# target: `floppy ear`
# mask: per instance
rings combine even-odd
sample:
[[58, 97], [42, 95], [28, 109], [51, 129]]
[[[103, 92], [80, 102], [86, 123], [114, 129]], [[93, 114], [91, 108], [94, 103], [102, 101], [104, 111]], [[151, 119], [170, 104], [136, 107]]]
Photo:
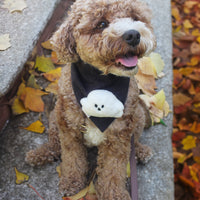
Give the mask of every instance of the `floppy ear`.
[[65, 62], [74, 62], [78, 61], [78, 56], [76, 52], [76, 45], [75, 40], [73, 36], [73, 27], [69, 22], [67, 18], [64, 22], [54, 34], [50, 40], [50, 41], [52, 45], [52, 49], [56, 52], [58, 57], [60, 61]]

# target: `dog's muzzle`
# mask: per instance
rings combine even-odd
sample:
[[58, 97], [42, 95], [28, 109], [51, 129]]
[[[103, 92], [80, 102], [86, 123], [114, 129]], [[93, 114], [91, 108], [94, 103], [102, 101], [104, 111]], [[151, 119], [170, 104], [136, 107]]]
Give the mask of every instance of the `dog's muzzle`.
[[125, 42], [133, 47], [137, 46], [140, 42], [140, 33], [138, 31], [134, 30], [129, 30], [125, 32], [122, 36], [122, 37]]

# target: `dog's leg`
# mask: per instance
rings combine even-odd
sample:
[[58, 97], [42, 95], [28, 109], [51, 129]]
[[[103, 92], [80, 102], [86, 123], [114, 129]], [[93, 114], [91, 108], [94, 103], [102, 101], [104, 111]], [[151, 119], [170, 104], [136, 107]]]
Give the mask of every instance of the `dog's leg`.
[[53, 162], [54, 160], [59, 158], [61, 152], [60, 147], [60, 141], [59, 141], [57, 125], [55, 119], [55, 115], [54, 111], [52, 112], [51, 113], [49, 119], [49, 139], [48, 143], [44, 144], [40, 147], [34, 150], [29, 151], [26, 155], [26, 157], [25, 159], [27, 163], [33, 166], [38, 166], [43, 165], [47, 163]]
[[61, 95], [56, 104], [56, 115], [59, 132], [59, 136], [61, 147], [61, 159], [62, 161], [60, 165], [61, 169], [61, 176], [59, 186], [60, 191], [62, 195], [69, 196], [73, 195], [77, 193], [86, 186], [86, 175], [88, 171], [87, 152], [86, 148], [83, 143], [83, 137], [81, 131], [82, 130], [81, 126], [84, 122], [83, 116], [78, 105], [72, 102], [76, 100], [70, 98], [64, 99]]
[[63, 195], [70, 196], [75, 194], [85, 187], [86, 181], [86, 176], [88, 169], [88, 164], [86, 158], [87, 155], [85, 146], [82, 143], [78, 138], [74, 137], [75, 135], [80, 134], [82, 133], [78, 133], [73, 130], [66, 130], [66, 132], [60, 131], [59, 136], [60, 136], [61, 144], [61, 150], [62, 148], [61, 156], [62, 162], [60, 166], [61, 166], [61, 174], [60, 183], [59, 188], [60, 186], [60, 191]]
[[129, 135], [126, 139], [122, 134], [120, 137], [120, 134], [116, 134], [109, 138], [105, 143], [100, 145], [99, 148], [98, 162], [97, 173], [98, 176], [97, 181], [95, 187], [96, 187], [98, 200], [131, 200], [130, 196], [127, 190], [126, 189], [126, 172], [127, 164], [129, 160], [130, 150], [130, 137]]
[[141, 102], [139, 105], [139, 109], [138, 113], [142, 114], [144, 116], [143, 119], [145, 120], [138, 120], [137, 124], [133, 132], [134, 134], [134, 138], [135, 152], [137, 160], [145, 164], [146, 163], [152, 158], [153, 154], [153, 152], [151, 148], [146, 145], [141, 144], [139, 141], [139, 139], [144, 129], [145, 128], [150, 126], [151, 125], [151, 121], [150, 116], [147, 109], [145, 109], [144, 103]]

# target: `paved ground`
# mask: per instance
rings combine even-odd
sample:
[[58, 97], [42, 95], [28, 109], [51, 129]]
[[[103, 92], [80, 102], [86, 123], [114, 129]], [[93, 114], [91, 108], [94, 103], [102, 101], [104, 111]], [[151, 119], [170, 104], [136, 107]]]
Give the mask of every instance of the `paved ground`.
[[[6, 128], [0, 134], [0, 199], [5, 200], [30, 200], [28, 199], [40, 200], [37, 194], [25, 184], [19, 185], [15, 185], [15, 174], [14, 170], [15, 166], [19, 170], [30, 175], [30, 179], [28, 183], [35, 187], [42, 197], [46, 200], [59, 200], [61, 197], [58, 192], [58, 177], [55, 167], [60, 164], [58, 162], [39, 168], [33, 168], [24, 163], [25, 154], [28, 150], [33, 148], [47, 140], [47, 132], [42, 135], [29, 132], [19, 128], [27, 126], [32, 122], [38, 119], [38, 113], [31, 113], [12, 118]], [[36, 38], [38, 33], [42, 30], [45, 22], [41, 23], [38, 17], [45, 16], [47, 21], [56, 1], [56, 0], [47, 1], [51, 8], [48, 12], [41, 6], [48, 3], [44, 0], [35, 0], [33, 5], [33, 1], [27, 0], [29, 8], [23, 12], [20, 18], [18, 13], [14, 13], [14, 20], [10, 14], [6, 14], [4, 10], [0, 9], [0, 26], [4, 26], [0, 30], [0, 34], [10, 29], [10, 33], [15, 32], [11, 39], [14, 49], [9, 49], [10, 54], [7, 55], [8, 52], [0, 52], [0, 78], [1, 82], [0, 87], [0, 94], [4, 93], [8, 87], [7, 78], [7, 73], [13, 71], [12, 80], [21, 69], [22, 63], [25, 62]], [[142, 142], [152, 147], [155, 153], [153, 158], [146, 166], [140, 165], [138, 167], [139, 195], [140, 200], [174, 200], [173, 179], [173, 166], [171, 144], [172, 122], [172, 113], [165, 120], [167, 127], [158, 125], [147, 130], [143, 135]], [[172, 72], [171, 57], [172, 53], [171, 22], [171, 17], [170, 0], [163, 1], [161, 0], [147, 0], [154, 13], [154, 18], [153, 22], [158, 44], [156, 51], [160, 53], [166, 65], [164, 71], [166, 76], [157, 83], [160, 88], [164, 88], [169, 103], [172, 110]], [[48, 127], [47, 116], [47, 109], [42, 115], [42, 120]], [[51, 100], [51, 96], [45, 96], [46, 106]], [[33, 13], [34, 5], [37, 9], [37, 13]], [[32, 21], [36, 20], [37, 22], [33, 26]], [[6, 21], [9, 25], [4, 25]], [[22, 34], [26, 32], [26, 37]], [[27, 36], [31, 33], [31, 37]]]

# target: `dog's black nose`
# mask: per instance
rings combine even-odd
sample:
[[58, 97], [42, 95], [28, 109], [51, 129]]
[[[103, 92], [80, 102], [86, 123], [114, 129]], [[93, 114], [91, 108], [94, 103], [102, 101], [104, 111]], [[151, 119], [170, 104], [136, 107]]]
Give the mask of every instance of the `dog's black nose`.
[[126, 31], [122, 36], [122, 37], [126, 42], [128, 44], [132, 46], [135, 46], [139, 44], [140, 40], [140, 33], [138, 31], [134, 30], [128, 30], [130, 31]]

